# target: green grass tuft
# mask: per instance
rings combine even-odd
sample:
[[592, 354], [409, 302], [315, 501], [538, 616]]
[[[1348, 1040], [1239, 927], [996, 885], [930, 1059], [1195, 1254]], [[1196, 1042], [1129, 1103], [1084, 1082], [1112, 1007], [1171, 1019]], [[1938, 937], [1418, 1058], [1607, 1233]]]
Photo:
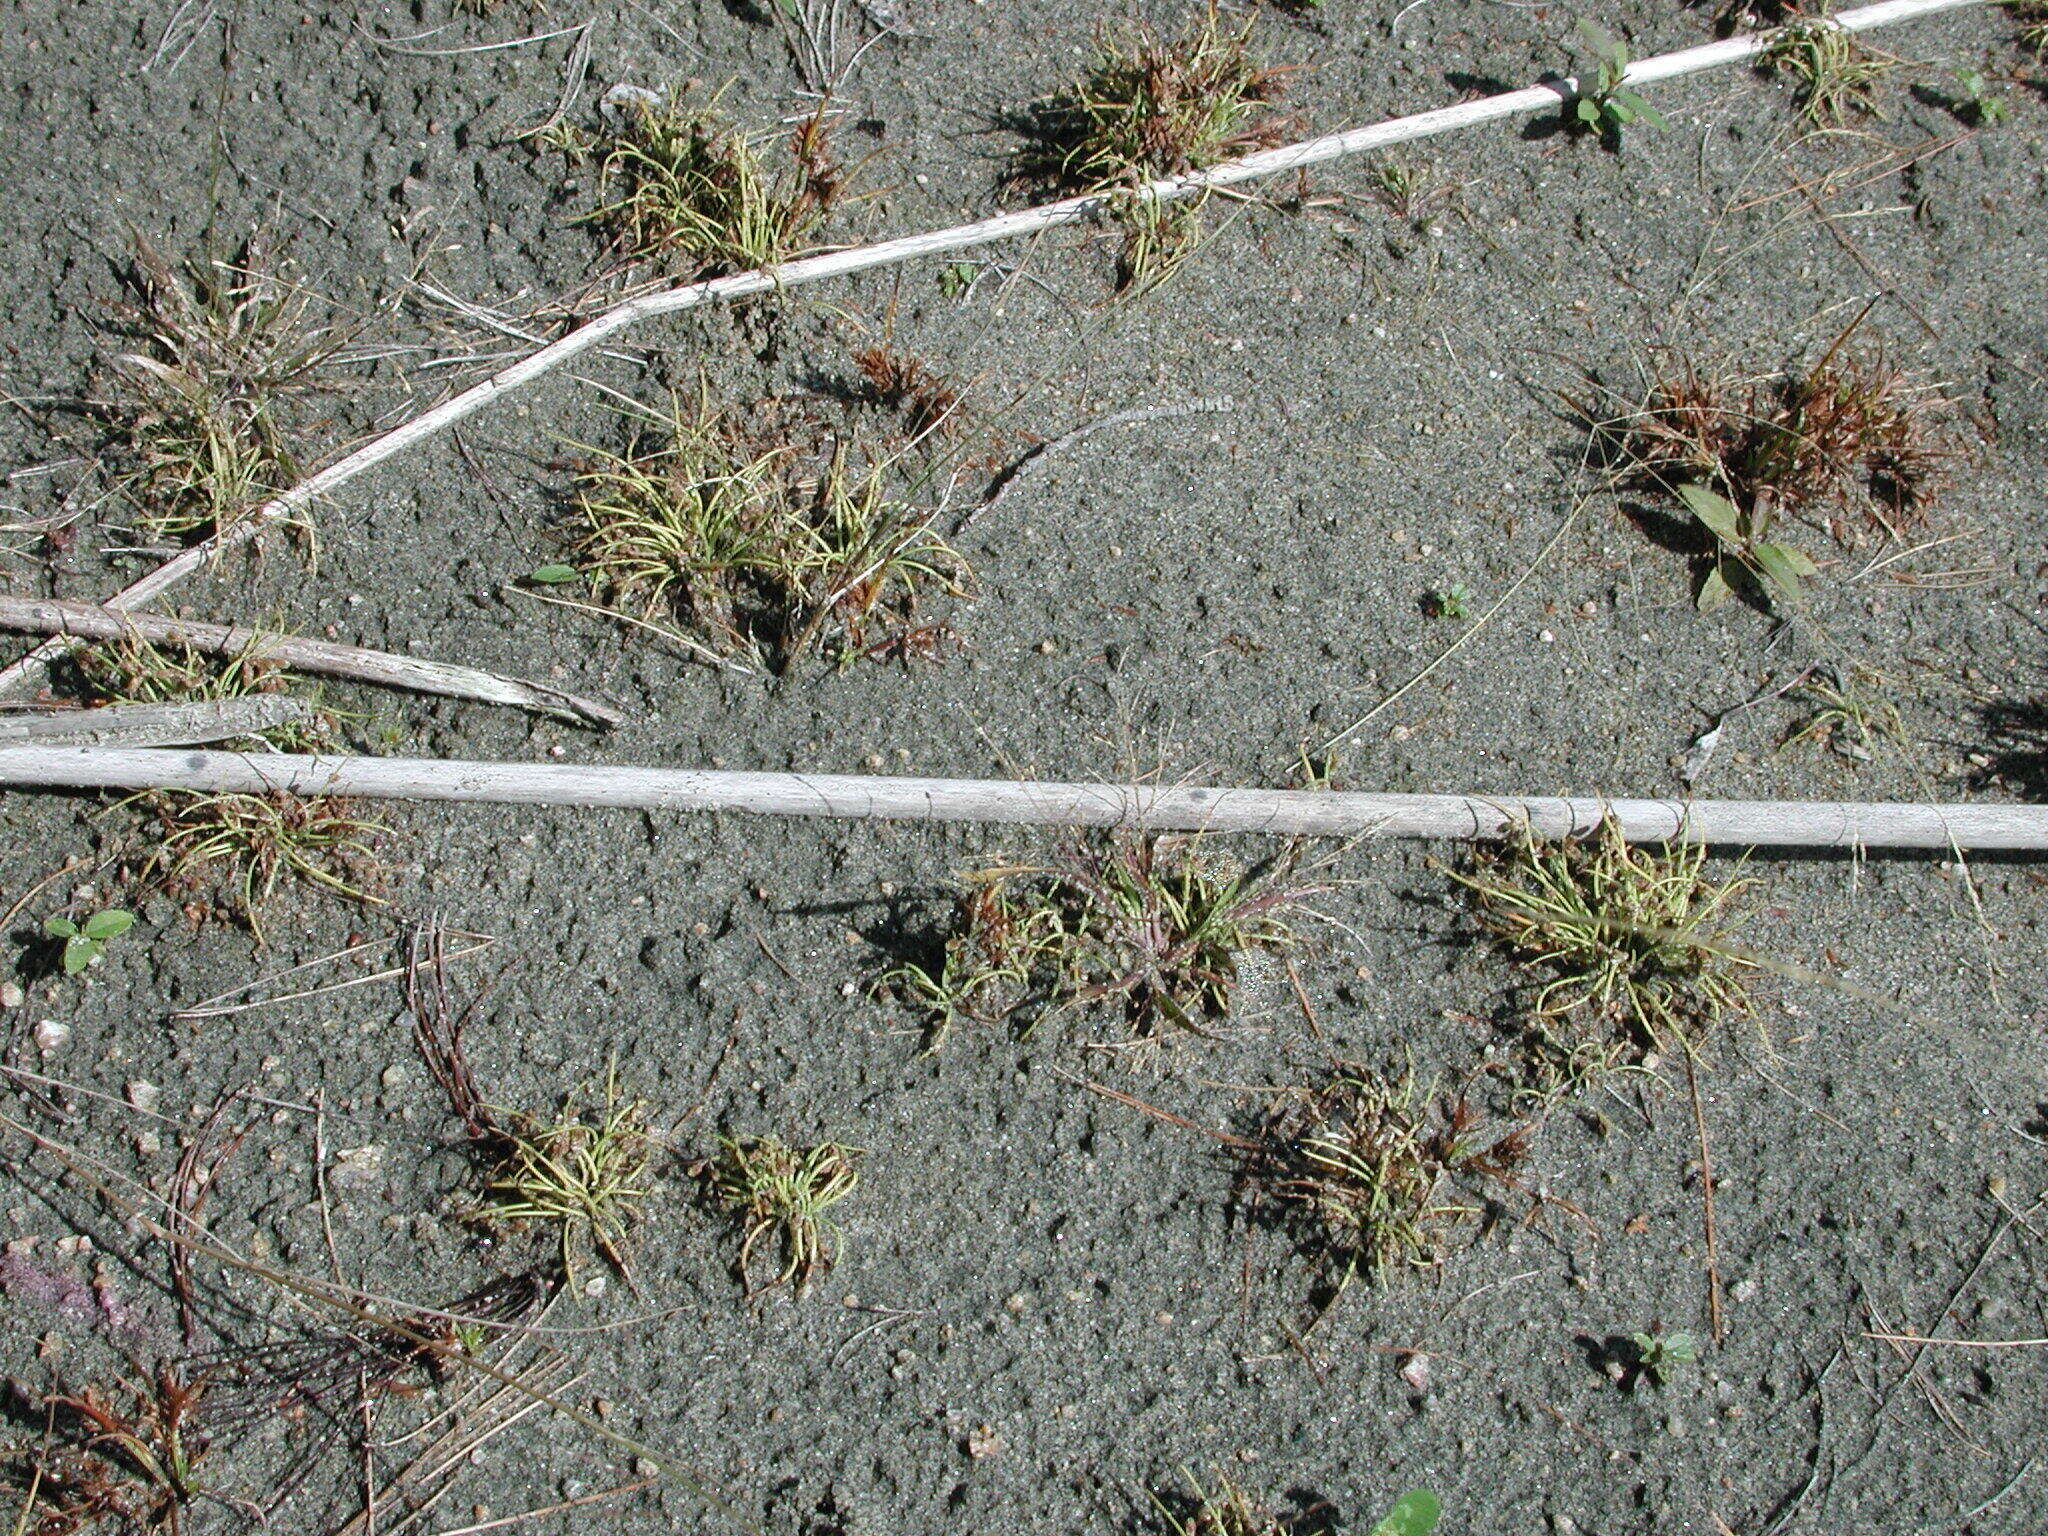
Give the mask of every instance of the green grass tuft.
[[1473, 869], [1452, 876], [1468, 893], [1477, 919], [1509, 955], [1537, 976], [1527, 1009], [1544, 1039], [1567, 1041], [1566, 1056], [1582, 1065], [1618, 1065], [1631, 1054], [1691, 1046], [1732, 1016], [1749, 1011], [1749, 964], [1726, 953], [1726, 941], [1736, 924], [1730, 910], [1746, 881], [1715, 882], [1705, 873], [1706, 849], [1695, 843], [1676, 843], [1661, 849], [1627, 844], [1610, 818], [1586, 838], [1546, 841], [1523, 829], [1495, 848], [1478, 850]]
[[124, 278], [129, 297], [116, 311], [116, 331], [139, 348], [115, 358], [115, 389], [97, 407], [129, 465], [119, 483], [146, 533], [163, 539], [194, 538], [227, 525], [294, 482], [297, 470], [282, 407], [291, 397], [334, 386], [329, 367], [346, 338], [318, 317], [318, 306], [286, 264], [270, 264], [253, 241], [229, 259], [197, 258], [174, 264], [140, 237]]
[[621, 1099], [615, 1069], [607, 1071], [602, 1106], [584, 1107], [573, 1095], [550, 1121], [512, 1111], [490, 1110], [488, 1117], [495, 1160], [476, 1218], [490, 1225], [516, 1226], [535, 1223], [556, 1229], [562, 1275], [573, 1281], [576, 1237], [582, 1236], [624, 1276], [631, 1277], [626, 1255], [629, 1232], [649, 1191], [645, 1183], [654, 1151], [640, 1100]]
[[383, 904], [371, 889], [383, 876], [374, 841], [389, 829], [358, 814], [354, 802], [342, 797], [151, 790], [128, 798], [153, 817], [150, 846], [133, 864], [137, 879], [181, 899], [211, 890], [229, 915], [262, 939], [260, 912], [287, 878], [362, 903]]
[[1251, 871], [1197, 837], [1118, 831], [1083, 838], [1048, 866], [1001, 866], [967, 877], [931, 959], [901, 961], [880, 976], [877, 987], [916, 1008], [925, 1017], [932, 1049], [956, 1023], [1017, 1019], [1027, 1031], [1053, 1010], [1115, 1008], [1135, 1039], [1156, 1038], [1168, 1027], [1198, 1033], [1229, 1012], [1243, 952], [1291, 947], [1293, 936], [1287, 921], [1320, 888], [1291, 884], [1292, 858]]
[[1760, 56], [1761, 67], [1787, 75], [1794, 83], [1795, 100], [1801, 116], [1817, 127], [1838, 127], [1856, 114], [1877, 115], [1876, 88], [1897, 67], [1898, 61], [1873, 49], [1825, 17], [1791, 24], [1782, 29]]
[[1357, 1276], [1436, 1267], [1449, 1230], [1482, 1216], [1484, 1207], [1468, 1203], [1458, 1191], [1490, 1182], [1507, 1182], [1527, 1151], [1528, 1126], [1493, 1127], [1461, 1097], [1438, 1106], [1431, 1090], [1418, 1090], [1411, 1072], [1391, 1076], [1346, 1062], [1321, 1087], [1299, 1091], [1273, 1113], [1246, 1170], [1256, 1197], [1273, 1202], [1298, 1229], [1311, 1253], [1336, 1271], [1339, 1289]]
[[658, 264], [686, 276], [711, 276], [777, 265], [816, 250], [816, 237], [844, 191], [847, 174], [832, 155], [826, 107], [803, 119], [788, 133], [745, 133], [726, 122], [713, 105], [694, 107], [674, 94], [621, 101], [607, 127], [595, 134], [559, 129], [552, 138], [575, 162], [594, 164], [602, 204], [582, 220], [602, 231], [621, 254], [633, 261]]
[[719, 653], [757, 650], [784, 668], [824, 634], [836, 635], [842, 658], [860, 654], [876, 619], [909, 614], [924, 591], [962, 592], [969, 573], [964, 559], [932, 529], [933, 515], [917, 511], [890, 490], [893, 457], [869, 458], [840, 440], [817, 453], [804, 453], [790, 439], [764, 442], [713, 409], [702, 391], [694, 401], [674, 394], [666, 410], [646, 412], [623, 453], [596, 450], [579, 478], [572, 520], [572, 558], [605, 602], [647, 616], [672, 615], [699, 631]]
[[1263, 65], [1251, 50], [1252, 19], [1240, 27], [1226, 26], [1213, 4], [1183, 33], [1171, 39], [1149, 30], [1100, 37], [1094, 62], [1063, 91], [1034, 105], [1027, 141], [1014, 166], [1013, 180], [1062, 192], [1127, 191], [1131, 197], [1120, 213], [1130, 239], [1123, 261], [1124, 282], [1152, 282], [1164, 276], [1199, 236], [1201, 198], [1165, 202], [1144, 195], [1142, 189], [1153, 180], [1188, 174], [1287, 140], [1296, 123], [1277, 109], [1288, 71]]
[[769, 1286], [788, 1285], [799, 1294], [819, 1270], [831, 1268], [837, 1257], [835, 1231], [825, 1213], [853, 1192], [858, 1182], [857, 1151], [832, 1141], [796, 1149], [771, 1136], [721, 1140], [719, 1153], [696, 1168], [713, 1202], [733, 1213], [744, 1231], [735, 1268], [749, 1294], [754, 1294], [753, 1261], [756, 1247], [765, 1241], [779, 1244], [782, 1262]]

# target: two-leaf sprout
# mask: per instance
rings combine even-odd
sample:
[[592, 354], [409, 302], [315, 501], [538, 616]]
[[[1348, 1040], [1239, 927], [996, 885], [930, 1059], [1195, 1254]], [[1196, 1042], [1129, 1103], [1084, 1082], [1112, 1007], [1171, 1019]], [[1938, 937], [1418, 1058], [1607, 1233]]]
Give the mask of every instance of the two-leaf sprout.
[[101, 957], [106, 942], [127, 931], [135, 921], [132, 913], [118, 909], [106, 909], [93, 914], [82, 923], [60, 916], [48, 918], [43, 925], [46, 937], [63, 941], [61, 960], [65, 975], [77, 975]]

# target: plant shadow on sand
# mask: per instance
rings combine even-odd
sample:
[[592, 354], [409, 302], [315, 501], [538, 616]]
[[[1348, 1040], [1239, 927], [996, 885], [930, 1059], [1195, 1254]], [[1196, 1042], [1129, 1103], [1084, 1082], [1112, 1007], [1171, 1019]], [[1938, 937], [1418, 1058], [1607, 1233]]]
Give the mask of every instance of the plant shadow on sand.
[[1976, 787], [2003, 787], [2030, 801], [2048, 800], [2048, 697], [2022, 701], [1998, 701], [1980, 707], [1979, 718], [1988, 739], [1988, 763], [1980, 769], [1973, 782]]

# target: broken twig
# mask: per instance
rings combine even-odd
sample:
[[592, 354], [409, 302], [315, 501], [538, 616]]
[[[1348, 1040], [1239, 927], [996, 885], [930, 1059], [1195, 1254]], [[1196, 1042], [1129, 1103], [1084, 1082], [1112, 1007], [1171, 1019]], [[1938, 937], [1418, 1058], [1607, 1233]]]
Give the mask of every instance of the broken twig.
[[255, 695], [237, 698], [154, 704], [131, 704], [0, 717], [0, 746], [40, 746], [163, 747], [215, 742], [251, 736], [283, 724], [312, 721], [315, 711], [306, 701], [281, 695]]
[[329, 642], [270, 633], [245, 626], [220, 625], [48, 599], [0, 596], [0, 628], [66, 637], [117, 640], [131, 638], [272, 662], [287, 668], [443, 696], [531, 709], [590, 725], [613, 726], [623, 723], [624, 714], [610, 705], [538, 683], [471, 668]]

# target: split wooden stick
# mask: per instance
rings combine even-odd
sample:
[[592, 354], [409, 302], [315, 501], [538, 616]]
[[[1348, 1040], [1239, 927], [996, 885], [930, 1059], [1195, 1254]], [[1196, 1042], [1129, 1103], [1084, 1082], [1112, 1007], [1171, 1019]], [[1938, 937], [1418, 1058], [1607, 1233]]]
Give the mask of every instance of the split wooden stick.
[[[1170, 201], [1558, 105], [1580, 94], [1581, 82], [1567, 78], [1248, 155], [1202, 172], [1157, 180], [1143, 187], [1083, 195], [946, 229], [804, 258], [768, 268], [643, 294], [595, 317], [505, 369], [376, 438], [251, 511], [106, 600], [108, 607], [125, 610], [139, 607], [274, 523], [290, 519], [367, 470], [419, 444], [645, 319], [976, 247], [1102, 217], [1133, 200]], [[1641, 86], [1757, 57], [1779, 34], [1766, 30], [1649, 58], [1628, 65], [1625, 82]], [[1883, 0], [1831, 17], [1829, 24], [1851, 33], [1872, 30], [1987, 0]], [[0, 699], [34, 682], [59, 649], [48, 642], [0, 672]]]
[[1726, 846], [2009, 851], [2048, 849], [2048, 806], [1813, 802], [1757, 802], [1364, 793], [1100, 783], [1027, 782], [674, 769], [622, 766], [230, 753], [218, 751], [18, 747], [0, 749], [0, 785], [345, 795], [365, 798], [685, 811], [741, 811], [764, 815], [1272, 833], [1286, 835], [1484, 839], [1499, 837], [1525, 823], [1546, 837], [1585, 833], [1609, 816], [1632, 842], [1694, 841]]
[[215, 742], [253, 735], [283, 724], [311, 722], [315, 712], [306, 701], [272, 693], [237, 698], [41, 711], [32, 714], [0, 716], [0, 747], [28, 745], [145, 748]]
[[626, 717], [612, 706], [538, 683], [462, 666], [311, 639], [276, 634], [244, 626], [221, 625], [55, 600], [0, 595], [0, 628], [58, 636], [114, 640], [135, 637], [157, 644], [176, 644], [216, 654], [245, 655], [289, 668], [432, 694], [532, 709], [585, 724], [616, 726]]

